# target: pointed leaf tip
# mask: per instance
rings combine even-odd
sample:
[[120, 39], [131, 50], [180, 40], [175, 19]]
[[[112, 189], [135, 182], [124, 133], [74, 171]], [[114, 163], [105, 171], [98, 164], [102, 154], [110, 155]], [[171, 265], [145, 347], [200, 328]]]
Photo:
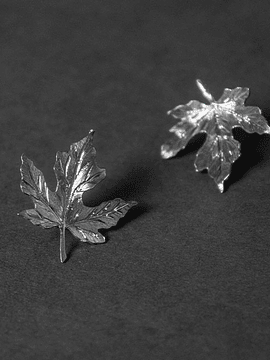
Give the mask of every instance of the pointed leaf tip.
[[217, 184], [219, 190], [222, 194], [224, 191], [224, 185], [222, 181], [221, 183]]
[[66, 261], [67, 257], [68, 256], [63, 256], [63, 258], [60, 254], [60, 259], [61, 263], [64, 263]]
[[27, 156], [26, 156], [23, 152], [21, 156], [21, 161], [22, 163], [29, 160]]
[[175, 151], [174, 153], [173, 151], [169, 149], [167, 145], [162, 145], [161, 148], [161, 157], [164, 159], [168, 159], [174, 156], [175, 155]]

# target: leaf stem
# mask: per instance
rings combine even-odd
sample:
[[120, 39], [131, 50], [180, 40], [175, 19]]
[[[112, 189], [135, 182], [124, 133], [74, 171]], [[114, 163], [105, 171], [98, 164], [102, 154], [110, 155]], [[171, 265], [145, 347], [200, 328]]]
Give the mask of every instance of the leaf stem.
[[66, 259], [67, 258], [65, 248], [65, 222], [62, 227], [59, 227], [60, 231], [60, 261], [63, 263]]
[[205, 98], [211, 103], [216, 101], [215, 100], [211, 94], [206, 88], [203, 84], [201, 80], [197, 79], [196, 82], [197, 85], [200, 90]]

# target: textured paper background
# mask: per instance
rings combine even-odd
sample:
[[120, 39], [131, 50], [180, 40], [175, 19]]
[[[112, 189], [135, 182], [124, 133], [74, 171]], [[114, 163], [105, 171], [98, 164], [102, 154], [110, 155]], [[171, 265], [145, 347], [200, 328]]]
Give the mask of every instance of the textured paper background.
[[[260, 106], [269, 120], [270, 92], [269, 29], [270, 8], [269, 1], [181, 1], [121, 0], [1, 1], [0, 6], [0, 201], [0, 286], [1, 302], [0, 335], [0, 359], [131, 360], [266, 360], [270, 358], [270, 258], [269, 251], [270, 229], [270, 136], [247, 135], [241, 129], [234, 132], [242, 144], [242, 156], [234, 165], [224, 194], [220, 194], [208, 174], [195, 173], [193, 164], [195, 153], [202, 139], [198, 139], [175, 158], [165, 161], [159, 157], [160, 148], [175, 120], [166, 116], [166, 111], [192, 99], [203, 100], [195, 84], [196, 77], [202, 79], [217, 99], [225, 87], [248, 86], [252, 92], [246, 104]], [[63, 265], [59, 260], [59, 234], [57, 229], [44, 230], [16, 216], [17, 211], [32, 207], [30, 199], [19, 191], [20, 154], [24, 152], [43, 171], [49, 185], [53, 189], [55, 181], [52, 169], [56, 151], [66, 151], [71, 143], [83, 138], [91, 128], [96, 129], [95, 140], [98, 164], [107, 169], [107, 178], [91, 192], [85, 194], [85, 203], [91, 205], [116, 197], [140, 202], [115, 228], [104, 232], [109, 242], [96, 246], [80, 243], [68, 233], [67, 238], [68, 261]]]

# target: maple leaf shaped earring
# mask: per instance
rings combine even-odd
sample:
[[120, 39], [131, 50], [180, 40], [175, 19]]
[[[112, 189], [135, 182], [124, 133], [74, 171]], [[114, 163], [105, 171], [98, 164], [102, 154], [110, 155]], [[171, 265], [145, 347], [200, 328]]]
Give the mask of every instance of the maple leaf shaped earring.
[[104, 236], [98, 232], [98, 229], [107, 228], [116, 225], [119, 219], [124, 216], [131, 207], [137, 204], [135, 201], [126, 202], [118, 198], [111, 201], [102, 202], [98, 207], [88, 207], [83, 204], [82, 197], [83, 193], [92, 188], [105, 178], [106, 174], [105, 169], [100, 169], [97, 165], [95, 159], [96, 151], [92, 144], [94, 132], [92, 129], [86, 137], [70, 146], [69, 152], [57, 152], [54, 168], [57, 184], [55, 193], [48, 189], [42, 172], [34, 166], [33, 162], [24, 155], [22, 155], [21, 176], [21, 181], [20, 185], [22, 192], [30, 196], [35, 206], [34, 209], [24, 210], [18, 214], [29, 220], [35, 225], [40, 225], [44, 228], [50, 228], [58, 226], [60, 230], [60, 259], [62, 263], [66, 260], [65, 241], [65, 229], [69, 229], [72, 234], [83, 242], [96, 243], [101, 243], [105, 242]]
[[219, 188], [220, 192], [224, 192], [224, 182], [230, 174], [232, 164], [237, 160], [240, 155], [240, 143], [233, 138], [232, 129], [236, 127], [242, 127], [247, 133], [270, 134], [270, 129], [265, 118], [261, 114], [261, 110], [257, 107], [249, 106], [245, 106], [244, 103], [249, 94], [249, 89], [245, 87], [237, 87], [234, 89], [225, 88], [223, 94], [217, 102], [213, 97], [206, 89], [200, 80], [196, 80], [196, 84], [201, 91], [204, 97], [209, 101], [210, 105], [207, 105], [196, 100], [192, 100], [184, 105], [179, 105], [167, 113], [180, 121], [168, 131], [175, 133], [166, 143], [161, 146], [161, 154], [162, 158], [167, 159], [176, 155], [180, 150], [185, 148], [191, 138], [198, 133], [203, 132], [207, 134], [205, 142], [196, 155], [195, 166], [196, 171], [201, 171], [207, 168], [209, 176], [213, 178]]

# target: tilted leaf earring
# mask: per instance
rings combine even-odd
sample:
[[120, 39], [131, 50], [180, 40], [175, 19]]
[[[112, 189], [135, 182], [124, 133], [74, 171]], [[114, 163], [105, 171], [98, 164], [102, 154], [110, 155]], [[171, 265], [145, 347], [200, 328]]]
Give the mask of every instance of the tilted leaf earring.
[[210, 102], [210, 106], [193, 99], [185, 105], [179, 105], [167, 113], [180, 121], [168, 131], [175, 133], [166, 143], [161, 146], [161, 156], [165, 159], [173, 157], [182, 149], [184, 149], [191, 138], [198, 133], [203, 132], [207, 134], [206, 140], [202, 147], [198, 152], [194, 163], [196, 171], [201, 171], [207, 168], [209, 175], [214, 179], [221, 193], [224, 191], [224, 182], [230, 174], [231, 168], [231, 164], [235, 162], [240, 155], [240, 143], [233, 138], [232, 129], [236, 127], [242, 127], [247, 133], [270, 134], [270, 128], [267, 123], [265, 118], [261, 115], [261, 110], [257, 107], [249, 106], [245, 106], [244, 103], [249, 94], [249, 88], [236, 87], [235, 89], [225, 88], [222, 96], [216, 101], [213, 97], [206, 89], [200, 80], [196, 80], [197, 85], [206, 99]]
[[105, 170], [98, 167], [95, 160], [96, 151], [92, 144], [94, 131], [92, 129], [87, 136], [81, 140], [71, 145], [68, 152], [57, 152], [54, 168], [57, 184], [55, 193], [48, 189], [44, 176], [25, 155], [22, 155], [21, 176], [21, 188], [22, 192], [30, 196], [35, 206], [35, 209], [25, 210], [20, 213], [23, 217], [31, 221], [35, 225], [40, 225], [45, 228], [49, 228], [58, 226], [60, 230], [60, 259], [62, 263], [66, 260], [65, 241], [65, 229], [67, 228], [72, 234], [83, 242], [96, 243], [101, 243], [105, 242], [104, 236], [99, 233], [98, 229], [105, 228], [109, 228], [117, 223], [120, 218], [124, 216], [129, 209], [138, 203], [132, 201], [126, 202], [118, 198], [111, 201], [102, 202], [98, 207], [88, 207], [83, 204], [82, 198], [82, 194], [93, 187], [105, 178], [106, 174]]

